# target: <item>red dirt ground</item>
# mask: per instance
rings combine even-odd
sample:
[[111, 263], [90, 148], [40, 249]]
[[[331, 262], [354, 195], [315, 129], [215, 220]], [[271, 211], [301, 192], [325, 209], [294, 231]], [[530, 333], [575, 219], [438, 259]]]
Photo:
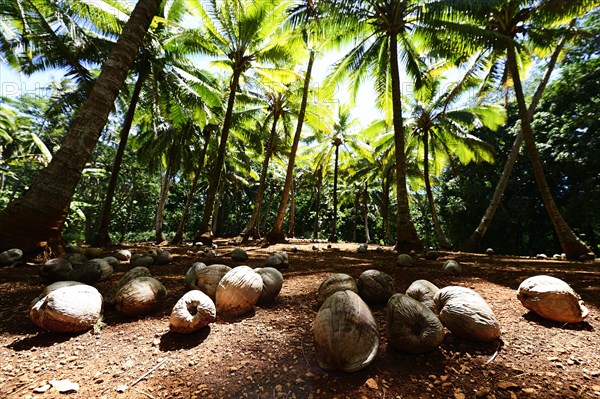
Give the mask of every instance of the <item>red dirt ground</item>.
[[[284, 286], [275, 303], [233, 321], [219, 320], [200, 332], [187, 336], [168, 333], [169, 315], [174, 304], [186, 291], [184, 283], [185, 272], [193, 262], [218, 263], [237, 266], [229, 257], [232, 247], [219, 242], [219, 257], [208, 260], [197, 255], [198, 248], [186, 247], [168, 248], [176, 258], [169, 265], [149, 267], [153, 275], [169, 289], [168, 298], [159, 311], [140, 319], [123, 318], [106, 309], [105, 324], [98, 335], [90, 331], [77, 335], [43, 332], [28, 319], [28, 305], [45, 287], [37, 276], [39, 266], [31, 265], [0, 269], [0, 398], [104, 398], [108, 399], [147, 398], [352, 398], [600, 398], [600, 262], [571, 262], [444, 252], [440, 259], [431, 262], [420, 258], [412, 269], [395, 266], [396, 253], [388, 247], [381, 253], [371, 246], [366, 254], [357, 253], [358, 244], [337, 244], [338, 250], [327, 249], [326, 244], [319, 244], [320, 251], [312, 250], [312, 243], [295, 243], [299, 252], [290, 252], [292, 244], [272, 246], [268, 248], [245, 247], [251, 258], [243, 264], [258, 268], [270, 252], [287, 250], [291, 265], [284, 273]], [[381, 332], [381, 343], [378, 355], [370, 366], [356, 373], [325, 372], [318, 368], [314, 353], [311, 325], [317, 313], [316, 292], [323, 279], [333, 272], [345, 272], [357, 278], [364, 270], [375, 268], [394, 276], [398, 291], [403, 292], [415, 279], [427, 279], [438, 286], [461, 285], [475, 289], [492, 307], [501, 325], [502, 343], [474, 343], [457, 338], [448, 332], [439, 350], [425, 355], [404, 355], [387, 348], [385, 333], [385, 306], [372, 308]], [[591, 313], [585, 322], [565, 325], [545, 320], [523, 309], [514, 292], [523, 279], [538, 274], [548, 274], [565, 280], [581, 295]], [[67, 379], [80, 385], [78, 392], [62, 395], [53, 388], [39, 394], [32, 390], [54, 380]], [[457, 259], [463, 264], [463, 274], [458, 277], [445, 276], [440, 267], [449, 258]], [[103, 294], [131, 267], [121, 264], [110, 279], [96, 286]], [[146, 252], [150, 247], [137, 246], [131, 252]], [[116, 388], [126, 384], [129, 388], [120, 394]], [[147, 376], [134, 385], [135, 381], [148, 372]]]

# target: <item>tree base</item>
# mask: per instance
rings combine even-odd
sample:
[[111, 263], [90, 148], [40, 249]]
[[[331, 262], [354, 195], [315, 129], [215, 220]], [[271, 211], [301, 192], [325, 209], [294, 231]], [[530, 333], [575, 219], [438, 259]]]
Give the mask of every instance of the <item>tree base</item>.
[[208, 231], [209, 232], [204, 232], [202, 233], [198, 232], [194, 239], [194, 243], [199, 242], [200, 242], [205, 246], [212, 246], [214, 237], [213, 236], [212, 232]]
[[283, 243], [287, 243], [287, 240], [283, 231], [278, 231], [272, 230], [267, 234], [266, 238], [268, 243], [273, 244]]

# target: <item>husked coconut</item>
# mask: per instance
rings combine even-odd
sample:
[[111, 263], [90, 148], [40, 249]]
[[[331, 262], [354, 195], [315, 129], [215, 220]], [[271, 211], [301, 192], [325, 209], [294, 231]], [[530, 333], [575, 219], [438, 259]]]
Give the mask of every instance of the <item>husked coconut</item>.
[[434, 302], [441, 323], [453, 333], [463, 338], [478, 341], [492, 341], [500, 337], [500, 326], [492, 310], [487, 303], [478, 293], [471, 289], [465, 287], [453, 286], [447, 286], [438, 291], [434, 298]]
[[231, 256], [232, 260], [237, 261], [244, 261], [248, 259], [248, 255], [247, 255], [246, 251], [240, 248], [236, 248], [231, 252]]
[[444, 338], [444, 327], [436, 315], [426, 306], [420, 302], [404, 294], [394, 294], [390, 299], [387, 305], [387, 329], [388, 343], [395, 349], [401, 352], [410, 353], [424, 353], [429, 352], [435, 349], [440, 345]]
[[116, 305], [115, 304], [115, 298], [117, 291], [130, 281], [138, 277], [150, 277], [151, 275], [150, 271], [145, 267], [134, 267], [122, 276], [115, 286], [114, 286], [105, 294], [104, 299], [105, 304], [112, 306]]
[[149, 313], [156, 309], [160, 303], [166, 296], [167, 292], [165, 287], [157, 280], [151, 277], [137, 277], [127, 283], [117, 291], [115, 304], [117, 313], [126, 316], [137, 316]]
[[170, 331], [180, 333], [191, 333], [199, 330], [207, 326], [216, 319], [216, 310], [214, 302], [205, 294], [198, 290], [193, 290], [188, 292], [180, 298], [173, 308], [170, 318], [170, 323], [169, 327]]
[[431, 310], [435, 312], [434, 300], [433, 299], [435, 295], [439, 290], [437, 286], [430, 282], [426, 280], [416, 280], [410, 285], [406, 291], [406, 295], [422, 303]]
[[397, 266], [404, 267], [413, 267], [414, 265], [414, 259], [408, 254], [399, 254], [396, 261]]
[[462, 272], [462, 268], [459, 262], [451, 259], [446, 261], [443, 266], [442, 269], [445, 274], [450, 275], [459, 276]]
[[354, 291], [346, 290], [336, 292], [329, 296], [320, 308], [312, 327], [316, 356], [319, 366], [325, 370], [342, 370], [348, 372], [356, 371], [366, 367], [372, 362], [378, 352], [379, 344], [379, 334], [378, 327], [368, 306]]
[[391, 296], [395, 293], [395, 286], [393, 278], [386, 273], [376, 270], [365, 270], [359, 277], [357, 281], [357, 287], [359, 296], [366, 302], [370, 304], [384, 303], [388, 301]]
[[583, 321], [588, 316], [588, 311], [580, 297], [567, 283], [560, 279], [551, 276], [543, 275], [539, 275], [528, 278], [521, 283], [517, 292], [517, 297], [524, 307], [547, 319], [565, 323], [575, 323]]
[[69, 280], [70, 274], [73, 269], [71, 263], [65, 258], [55, 258], [48, 261], [41, 266], [39, 273], [40, 277], [45, 281], [50, 282], [64, 281]]
[[167, 264], [171, 262], [173, 258], [173, 257], [170, 252], [161, 248], [157, 248], [155, 251], [155, 255], [153, 255], [154, 263], [154, 264], [159, 265]]
[[282, 251], [283, 252], [276, 252], [269, 255], [266, 259], [264, 263], [263, 267], [270, 267], [279, 270], [287, 269], [289, 266], [289, 261], [287, 253]]
[[60, 288], [76, 285], [82, 285], [83, 283], [76, 281], [59, 281], [53, 283], [46, 286], [42, 293], [35, 298], [34, 298], [30, 304], [30, 308], [34, 306], [35, 304], [46, 296], [51, 292], [56, 290]]
[[252, 310], [259, 299], [261, 295], [263, 284], [261, 276], [248, 266], [239, 266], [230, 270], [219, 282], [216, 292], [216, 304], [219, 314], [228, 317], [235, 317], [240, 316]]
[[197, 289], [195, 283], [198, 272], [202, 269], [207, 267], [207, 265], [202, 262], [195, 262], [191, 266], [186, 273], [185, 284], [186, 282], [186, 287], [193, 289]]
[[103, 258], [101, 258], [105, 261], [111, 266], [114, 268], [116, 266], [120, 265], [120, 262], [116, 257], [112, 256], [108, 256]]
[[90, 261], [83, 265], [75, 268], [69, 273], [69, 280], [78, 281], [87, 284], [92, 285], [96, 283], [100, 280], [102, 273], [100, 267], [98, 263], [93, 263]]
[[141, 254], [134, 254], [130, 260], [130, 264], [135, 267], [146, 267], [154, 265], [154, 257], [148, 254], [145, 255]]
[[102, 319], [102, 297], [98, 290], [88, 285], [71, 282], [59, 282], [57, 286], [45, 288], [47, 293], [31, 306], [29, 313], [30, 319], [38, 326], [46, 330], [56, 332], [80, 332], [88, 329]]
[[327, 277], [321, 284], [318, 290], [317, 295], [317, 301], [319, 305], [323, 304], [328, 297], [334, 293], [338, 291], [350, 290], [356, 293], [358, 292], [358, 290], [355, 279], [347, 274], [341, 273], [336, 273]]
[[274, 268], [270, 267], [266, 267], [262, 268], [257, 268], [253, 270], [259, 274], [262, 279], [263, 283], [260, 297], [257, 303], [264, 304], [273, 302], [281, 290], [283, 283], [283, 276], [280, 271]]
[[83, 247], [83, 252], [89, 259], [101, 257], [103, 251], [102, 248], [92, 247], [85, 247], [84, 249]]
[[18, 261], [22, 259], [23, 255], [23, 251], [19, 249], [15, 248], [14, 249], [10, 249], [1, 253], [0, 254], [0, 266], [9, 266]]
[[123, 249], [118, 251], [117, 251], [114, 256], [120, 261], [123, 262], [129, 262], [132, 256], [131, 252], [128, 250]]
[[201, 269], [197, 272], [195, 281], [192, 286], [208, 295], [214, 301], [216, 297], [216, 293], [218, 285], [221, 279], [232, 269], [228, 266], [220, 264], [214, 264]]

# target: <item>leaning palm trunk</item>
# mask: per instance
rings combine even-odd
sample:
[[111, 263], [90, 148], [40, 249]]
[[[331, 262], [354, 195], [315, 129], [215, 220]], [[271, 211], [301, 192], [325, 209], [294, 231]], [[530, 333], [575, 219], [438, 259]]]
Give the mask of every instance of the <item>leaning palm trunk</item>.
[[415, 227], [411, 219], [408, 198], [406, 174], [405, 137], [401, 105], [402, 107], [402, 103], [399, 75], [397, 33], [391, 33], [389, 37], [391, 77], [392, 83], [392, 99], [395, 153], [396, 167], [397, 209], [398, 222], [396, 236], [397, 240], [396, 245], [396, 249], [403, 252], [414, 249], [421, 250], [422, 246]]
[[332, 232], [329, 241], [334, 243], [337, 242], [337, 232], [338, 210], [338, 199], [337, 194], [338, 180], [339, 158], [339, 145], [341, 144], [336, 144], [335, 154], [334, 173], [333, 198], [333, 213]]
[[[516, 162], [522, 144], [524, 139], [524, 133], [521, 128], [515, 139], [501, 175], [490, 202], [478, 226], [468, 239], [460, 245], [461, 250], [471, 252], [475, 251], [483, 239], [492, 221], [496, 211], [501, 202], [504, 193], [508, 184], [512, 170]], [[546, 72], [535, 93], [530, 104], [528, 112], [528, 118], [532, 119], [546, 86], [550, 78], [559, 56], [565, 44], [566, 40], [564, 39], [559, 42], [550, 59]]]
[[295, 159], [305, 117], [307, 103], [312, 69], [315, 57], [315, 52], [312, 48], [309, 53], [309, 57], [304, 83], [301, 104], [298, 116], [297, 125], [289, 157], [286, 175], [286, 179], [284, 184], [281, 201], [273, 228], [267, 235], [267, 240], [271, 243], [285, 242], [285, 235], [283, 231], [283, 223], [293, 180], [293, 172], [295, 164]]
[[168, 157], [168, 162], [167, 166], [161, 186], [161, 191], [157, 208], [155, 220], [155, 238], [158, 245], [167, 239], [166, 238], [163, 232], [163, 228], [164, 212], [172, 179], [173, 173], [173, 150], [173, 146]]
[[292, 182], [290, 194], [290, 209], [289, 214], [288, 233], [288, 237], [290, 238], [294, 238], [295, 236], [295, 188], [293, 180]]
[[8, 205], [0, 214], [0, 248], [20, 247], [24, 250], [33, 250], [46, 243], [52, 246], [59, 246], [60, 236], [75, 189], [81, 177], [83, 169], [91, 157], [99, 137], [107, 121], [117, 95], [137, 54], [145, 34], [160, 3], [160, 0], [143, 0], [138, 1], [119, 39], [102, 68], [102, 72], [95, 83], [85, 104], [73, 122], [59, 149], [48, 166], [40, 172], [30, 189], [20, 197]]
[[363, 196], [363, 218], [365, 233], [365, 243], [368, 243], [367, 244], [371, 242], [370, 238], [370, 234], [368, 222], [368, 188], [367, 183], [366, 181], [364, 185]]
[[508, 52], [508, 65], [513, 81], [519, 111], [519, 115], [529, 157], [532, 165], [532, 169], [542, 200], [552, 222], [562, 248], [568, 259], [577, 258], [582, 255], [587, 255], [591, 251], [573, 232], [562, 216], [553, 198], [546, 180], [542, 165], [533, 135], [533, 131], [531, 125], [531, 116], [527, 108], [520, 79], [514, 46], [509, 45]]
[[98, 229], [92, 243], [93, 246], [102, 247], [110, 245], [109, 225], [111, 220], [112, 205], [123, 158], [132, 124], [139, 98], [142, 86], [148, 76], [149, 69], [143, 68], [139, 73], [130, 102], [119, 137], [119, 142], [112, 166], [111, 174], [99, 219]]
[[242, 242], [247, 242], [250, 233], [254, 230], [258, 230], [259, 216], [264, 195], [265, 185], [270, 159], [273, 153], [276, 133], [276, 128], [279, 117], [279, 113], [275, 111], [272, 126], [268, 140], [265, 146], [265, 152], [258, 188], [255, 199], [251, 216], [246, 226], [240, 234], [242, 238]]
[[433, 195], [431, 187], [430, 177], [429, 170], [429, 156], [428, 152], [429, 140], [429, 132], [425, 132], [423, 139], [424, 149], [424, 178], [427, 196], [431, 215], [435, 233], [441, 248], [446, 249], [450, 249], [451, 247], [442, 229], [435, 206]]
[[217, 157], [213, 170], [209, 177], [209, 185], [201, 223], [194, 241], [202, 241], [207, 245], [212, 239], [212, 229], [208, 230], [211, 225], [211, 216], [213, 212], [217, 191], [219, 187], [221, 172], [223, 168], [227, 147], [227, 142], [233, 119], [233, 111], [235, 99], [240, 77], [243, 71], [235, 69], [230, 84], [230, 89], [227, 108], [224, 119], [219, 145]]
[[187, 196], [182, 213], [181, 219], [176, 233], [171, 242], [172, 245], [178, 245], [182, 243], [184, 231], [192, 201], [196, 192], [199, 179], [201, 172], [204, 167], [205, 158], [210, 137], [210, 132], [208, 126], [205, 129], [204, 136], [205, 140], [196, 169], [194, 170], [194, 174], [190, 190]]

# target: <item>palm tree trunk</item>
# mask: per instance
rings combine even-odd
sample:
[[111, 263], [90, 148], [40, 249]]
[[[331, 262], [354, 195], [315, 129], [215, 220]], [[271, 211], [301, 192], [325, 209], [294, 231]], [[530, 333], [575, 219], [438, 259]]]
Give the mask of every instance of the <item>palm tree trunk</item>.
[[263, 198], [269, 163], [273, 152], [276, 134], [276, 129], [279, 118], [279, 112], [275, 112], [269, 137], [265, 146], [265, 153], [259, 180], [259, 184], [253, 206], [253, 211], [249, 220], [246, 226], [240, 234], [242, 238], [242, 242], [247, 242], [249, 236], [253, 229], [258, 227], [259, 216]]
[[301, 104], [298, 116], [297, 125], [289, 157], [286, 175], [286, 179], [284, 184], [281, 201], [273, 228], [267, 235], [267, 240], [271, 243], [285, 242], [285, 235], [283, 231], [283, 223], [293, 180], [293, 172], [295, 164], [295, 160], [304, 120], [308, 98], [312, 69], [315, 58], [315, 52], [312, 48], [309, 53], [309, 58], [307, 68], [305, 75]]
[[590, 248], [585, 245], [573, 232], [562, 216], [553, 198], [546, 180], [542, 165], [533, 135], [533, 131], [531, 125], [531, 116], [527, 108], [520, 79], [514, 46], [509, 45], [508, 52], [508, 65], [512, 78], [519, 111], [519, 115], [529, 157], [532, 165], [532, 169], [542, 200], [552, 222], [560, 243], [562, 249], [569, 259], [576, 259], [582, 255], [586, 255], [591, 252]]
[[[222, 200], [223, 200], [224, 183], [223, 179], [221, 179], [215, 198], [213, 210], [212, 220], [211, 227], [211, 236], [217, 232], [219, 225], [219, 212], [221, 209]], [[208, 243], [204, 242], [205, 246]]]
[[354, 208], [352, 236], [352, 242], [357, 242], [357, 234], [359, 215], [360, 198], [360, 194], [358, 191], [358, 187], [356, 187], [356, 191], [354, 199]]
[[338, 207], [337, 188], [338, 184], [339, 152], [339, 144], [337, 144], [335, 150], [334, 173], [333, 198], [333, 213], [332, 232], [329, 241], [335, 243], [337, 242], [337, 231], [338, 211]]
[[290, 207], [289, 216], [288, 237], [290, 238], [294, 238], [295, 236], [295, 185], [293, 179], [292, 182], [290, 193]]
[[[522, 129], [520, 129], [513, 144], [494, 192], [491, 200], [478, 226], [468, 239], [460, 245], [461, 250], [469, 252], [473, 252], [477, 249], [484, 237], [492, 221], [496, 211], [501, 202], [502, 197], [508, 184], [512, 170], [516, 162], [522, 144], [524, 139], [524, 134]], [[558, 44], [551, 57], [543, 79], [539, 84], [529, 106], [528, 115], [531, 120], [548, 83], [559, 56], [566, 42], [566, 38], [563, 38]]]
[[407, 187], [406, 172], [405, 139], [405, 134], [402, 113], [402, 101], [399, 75], [397, 33], [392, 33], [389, 37], [391, 77], [392, 83], [392, 101], [395, 151], [396, 169], [397, 203], [398, 217], [396, 250], [403, 252], [408, 251], [413, 249], [418, 250], [422, 249], [422, 245], [410, 215]]
[[161, 190], [155, 218], [155, 239], [157, 244], [164, 242], [166, 238], [163, 232], [164, 211], [172, 179], [173, 171], [173, 165], [174, 161], [173, 156], [174, 148], [173, 146], [170, 152], [169, 150], [168, 158], [167, 163], [168, 161], [163, 180], [162, 178]]
[[390, 190], [389, 173], [391, 173], [392, 169], [389, 169], [386, 173], [385, 170], [382, 179], [382, 208], [383, 228], [385, 236], [385, 240], [386, 244], [392, 242], [393, 238], [391, 229], [390, 216]]
[[190, 190], [187, 196], [182, 213], [181, 219], [176, 233], [171, 242], [172, 245], [179, 245], [182, 243], [185, 226], [193, 198], [196, 192], [197, 186], [201, 172], [204, 167], [205, 158], [210, 138], [210, 124], [204, 127], [204, 144], [200, 154], [198, 164], [195, 170]]
[[318, 179], [317, 186], [316, 207], [314, 223], [313, 228], [313, 239], [317, 239], [318, 237], [319, 221], [319, 215], [321, 199], [322, 178], [320, 176]]
[[370, 234], [368, 222], [368, 187], [367, 182], [365, 182], [363, 192], [363, 218], [365, 233], [365, 243], [368, 243], [367, 244], [371, 242], [370, 238]]
[[446, 249], [450, 249], [451, 247], [441, 227], [440, 223], [435, 206], [433, 195], [431, 187], [430, 177], [429, 170], [429, 156], [428, 152], [429, 138], [429, 132], [425, 132], [423, 137], [424, 151], [424, 176], [427, 198], [428, 198], [429, 206], [435, 233], [441, 248]]
[[7, 206], [0, 214], [0, 249], [18, 247], [26, 251], [47, 245], [60, 247], [60, 236], [76, 186], [80, 180], [83, 169], [91, 157], [99, 137], [107, 121], [117, 95], [138, 52], [145, 34], [161, 0], [144, 0], [138, 1], [118, 41], [103, 66], [102, 71], [83, 107], [73, 122], [59, 149], [48, 166], [40, 172], [28, 191]]
[[219, 186], [221, 173], [224, 163], [227, 147], [227, 141], [233, 118], [232, 119], [236, 94], [240, 77], [243, 71], [235, 69], [231, 81], [227, 108], [225, 113], [216, 162], [209, 177], [209, 186], [201, 223], [194, 241], [201, 241], [205, 244], [210, 244], [212, 241], [212, 233], [209, 229], [212, 214], [215, 201], [215, 197]]
[[140, 70], [129, 105], [119, 137], [119, 142], [113, 162], [111, 173], [101, 212], [99, 217], [98, 230], [91, 243], [93, 246], [102, 247], [110, 245], [111, 243], [109, 232], [109, 227], [111, 219], [111, 213], [112, 205], [123, 158], [136, 109], [142, 87], [144, 82], [148, 76], [148, 70], [144, 68]]

